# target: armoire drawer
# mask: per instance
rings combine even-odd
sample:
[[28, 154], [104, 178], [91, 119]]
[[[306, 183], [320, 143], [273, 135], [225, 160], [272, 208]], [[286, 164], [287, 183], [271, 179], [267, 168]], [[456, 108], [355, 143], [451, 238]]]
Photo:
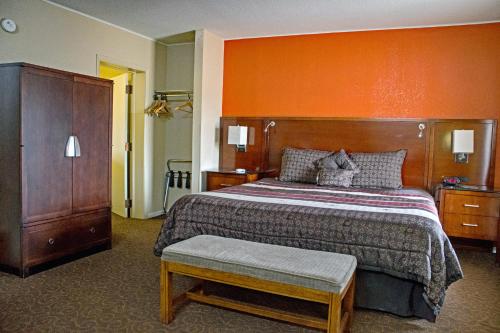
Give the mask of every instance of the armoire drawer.
[[111, 236], [111, 229], [110, 216], [108, 212], [103, 212], [99, 213], [82, 215], [58, 220], [44, 224], [25, 228], [24, 231], [24, 240], [26, 243], [24, 262], [26, 266], [31, 266], [58, 258], [105, 242], [109, 240]]

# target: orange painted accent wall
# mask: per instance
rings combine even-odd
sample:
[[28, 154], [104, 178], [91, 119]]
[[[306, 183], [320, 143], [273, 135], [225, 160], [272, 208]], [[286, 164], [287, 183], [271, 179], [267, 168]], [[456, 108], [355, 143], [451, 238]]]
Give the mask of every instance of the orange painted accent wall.
[[[448, 27], [337, 33], [233, 40], [225, 41], [223, 96], [223, 116], [272, 116], [313, 117], [438, 118], [500, 119], [500, 23]], [[500, 154], [497, 148], [496, 157], [495, 186], [500, 187]], [[497, 136], [497, 147], [500, 145], [500, 130]]]

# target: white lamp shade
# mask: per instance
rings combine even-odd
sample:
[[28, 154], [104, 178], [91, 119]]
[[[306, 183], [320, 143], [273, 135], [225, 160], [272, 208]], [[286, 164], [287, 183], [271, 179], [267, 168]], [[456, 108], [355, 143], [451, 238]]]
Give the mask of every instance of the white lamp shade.
[[454, 154], [463, 153], [474, 153], [474, 130], [453, 130], [453, 140], [452, 149]]
[[228, 144], [243, 145], [247, 145], [247, 141], [248, 127], [244, 126], [228, 126]]

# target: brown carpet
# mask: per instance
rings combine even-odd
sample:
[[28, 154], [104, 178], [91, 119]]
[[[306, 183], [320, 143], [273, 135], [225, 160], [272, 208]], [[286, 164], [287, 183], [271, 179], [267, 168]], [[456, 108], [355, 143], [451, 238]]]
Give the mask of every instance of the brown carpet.
[[[0, 332], [239, 332], [318, 332], [291, 325], [194, 303], [190, 303], [179, 309], [173, 323], [165, 328], [159, 321], [159, 258], [152, 256], [152, 248], [161, 224], [161, 220], [125, 220], [115, 217], [113, 221], [114, 249], [87, 257], [41, 272], [24, 280], [12, 275], [0, 273]], [[459, 250], [459, 255], [466, 277], [450, 287], [442, 313], [435, 324], [423, 320], [402, 318], [376, 311], [356, 310], [353, 326], [353, 332], [500, 332], [500, 268], [494, 264], [494, 256], [488, 253]], [[287, 307], [304, 308], [301, 304], [278, 300], [274, 297], [264, 296], [265, 301], [273, 301]], [[175, 280], [177, 292], [187, 287], [191, 281], [181, 278]], [[323, 312], [321, 307], [309, 307], [311, 311]]]

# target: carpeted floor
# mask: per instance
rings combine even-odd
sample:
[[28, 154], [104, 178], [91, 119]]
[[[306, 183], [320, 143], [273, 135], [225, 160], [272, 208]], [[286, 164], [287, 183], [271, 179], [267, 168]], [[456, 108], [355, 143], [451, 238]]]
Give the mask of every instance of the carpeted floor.
[[[300, 327], [198, 304], [190, 303], [179, 309], [173, 323], [166, 328], [159, 321], [159, 258], [152, 256], [152, 248], [162, 220], [125, 220], [113, 217], [113, 249], [74, 261], [39, 273], [24, 280], [12, 275], [0, 273], [0, 332], [240, 332], [318, 332]], [[442, 313], [435, 324], [423, 320], [403, 318], [379, 312], [358, 309], [355, 313], [353, 332], [500, 332], [500, 268], [494, 264], [494, 255], [487, 253], [460, 250], [459, 255], [466, 278], [450, 286]], [[180, 278], [174, 280], [177, 292], [188, 287], [191, 281]], [[265, 301], [275, 301], [289, 307], [300, 308], [304, 305], [269, 298]], [[322, 308], [312, 309], [321, 312]]]

